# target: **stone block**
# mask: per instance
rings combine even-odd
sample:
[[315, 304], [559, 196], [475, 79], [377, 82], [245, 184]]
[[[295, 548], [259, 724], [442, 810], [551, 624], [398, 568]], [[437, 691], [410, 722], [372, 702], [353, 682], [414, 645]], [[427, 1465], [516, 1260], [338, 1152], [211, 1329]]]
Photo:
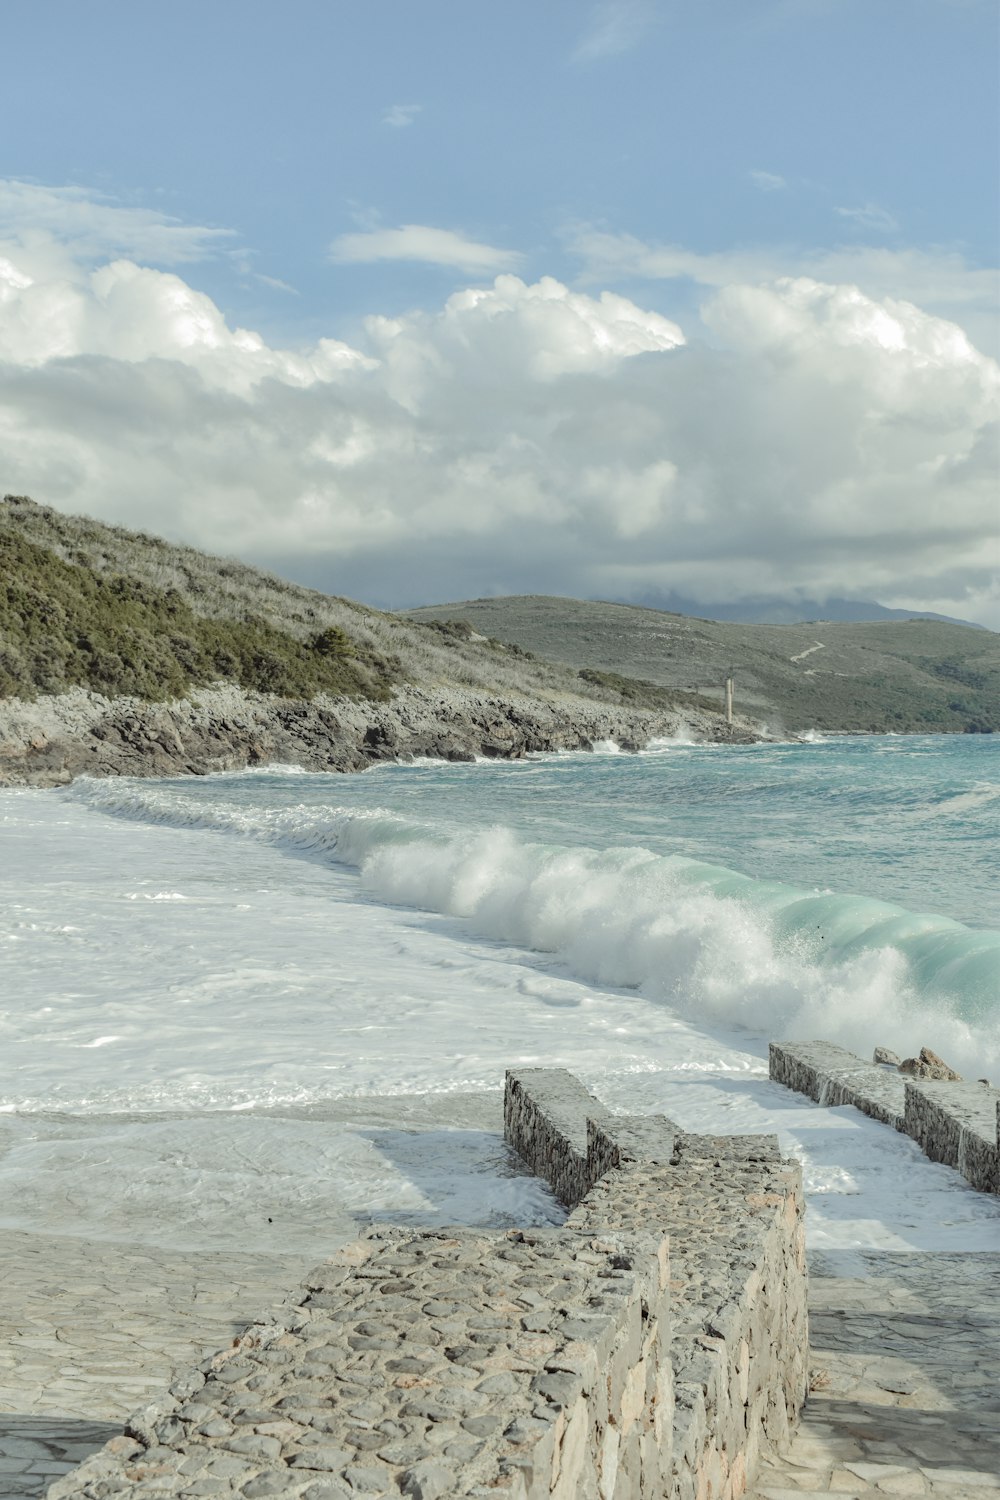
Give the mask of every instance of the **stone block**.
[[588, 1163], [588, 1119], [600, 1120], [608, 1114], [603, 1105], [566, 1069], [525, 1068], [506, 1072], [504, 1115], [505, 1138], [537, 1175], [547, 1181], [562, 1203], [572, 1206], [583, 1198], [592, 1184]]
[[619, 1458], [620, 1436], [618, 1429], [609, 1425], [604, 1432], [598, 1455], [598, 1487], [600, 1500], [615, 1500]]
[[720, 1160], [775, 1161], [782, 1160], [777, 1135], [771, 1134], [718, 1135], [678, 1133], [675, 1142], [675, 1156], [681, 1160], [704, 1159]]
[[818, 1101], [826, 1083], [833, 1074], [853, 1071], [865, 1065], [861, 1058], [837, 1045], [821, 1041], [782, 1041], [769, 1043], [769, 1078]]
[[898, 1130], [903, 1128], [905, 1080], [899, 1074], [880, 1066], [865, 1063], [863, 1059], [836, 1045], [820, 1041], [804, 1042], [770, 1042], [769, 1051], [769, 1077], [825, 1106], [852, 1105], [864, 1113]]
[[1000, 1193], [1000, 1152], [998, 1148], [998, 1121], [1000, 1117], [1000, 1090], [978, 1083], [920, 1080], [906, 1082], [904, 1128], [930, 1159], [955, 1167], [974, 1187], [987, 1192]]
[[588, 1165], [592, 1182], [596, 1182], [610, 1170], [630, 1161], [667, 1162], [672, 1159], [679, 1128], [665, 1115], [646, 1116], [612, 1115], [602, 1112], [600, 1116], [587, 1118], [587, 1145]]
[[580, 1395], [565, 1424], [553, 1469], [553, 1476], [550, 1493], [553, 1500], [583, 1500], [588, 1492], [596, 1494], [596, 1474], [592, 1465], [588, 1471], [585, 1467], [588, 1456], [590, 1429], [589, 1414], [586, 1399]]

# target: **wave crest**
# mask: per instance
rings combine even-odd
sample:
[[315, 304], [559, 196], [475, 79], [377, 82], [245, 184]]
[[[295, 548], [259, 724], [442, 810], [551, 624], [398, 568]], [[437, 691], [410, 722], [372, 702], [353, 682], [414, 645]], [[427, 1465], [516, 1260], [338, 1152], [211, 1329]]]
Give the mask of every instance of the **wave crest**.
[[163, 785], [79, 782], [67, 793], [106, 813], [247, 837], [357, 868], [365, 891], [384, 902], [462, 918], [481, 936], [556, 956], [581, 978], [603, 986], [634, 988], [690, 1017], [743, 1026], [768, 1035], [821, 1036], [867, 1053], [877, 1042], [913, 1052], [926, 1043], [949, 1055], [962, 1070], [1000, 1072], [996, 998], [1000, 958], [1000, 933], [972, 930], [949, 918], [919, 914], [870, 898], [800, 890], [680, 856], [660, 856], [642, 848], [591, 849], [529, 843], [506, 827], [453, 832], [384, 810], [308, 806], [274, 809], [190, 797]]

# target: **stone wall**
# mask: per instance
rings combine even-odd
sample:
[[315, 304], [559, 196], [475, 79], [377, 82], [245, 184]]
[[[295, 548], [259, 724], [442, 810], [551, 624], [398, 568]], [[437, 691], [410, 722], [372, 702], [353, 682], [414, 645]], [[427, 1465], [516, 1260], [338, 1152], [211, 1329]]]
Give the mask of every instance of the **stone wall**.
[[974, 1187], [1000, 1194], [1000, 1091], [975, 1082], [907, 1081], [905, 1096], [904, 1131], [919, 1143], [928, 1157], [955, 1167]]
[[563, 1205], [573, 1206], [583, 1198], [599, 1174], [589, 1156], [588, 1119], [604, 1122], [610, 1114], [571, 1073], [564, 1069], [526, 1068], [507, 1073], [504, 1111], [505, 1139], [538, 1177], [547, 1181]]
[[[508, 1072], [505, 1115], [509, 1140], [519, 1139], [529, 1107], [546, 1145], [534, 1166], [554, 1185], [586, 1181], [565, 1228], [588, 1234], [610, 1229], [669, 1235], [672, 1337], [670, 1351], [674, 1394], [671, 1481], [664, 1494], [684, 1500], [741, 1495], [761, 1455], [783, 1449], [806, 1396], [808, 1347], [806, 1273], [801, 1175], [797, 1164], [781, 1160], [776, 1136], [699, 1136], [685, 1133], [665, 1117], [613, 1116], [571, 1076], [558, 1070], [519, 1070]], [[586, 1166], [581, 1166], [581, 1139], [588, 1139]]]
[[637, 1231], [662, 1220], [670, 1230], [672, 1339], [670, 1352], [675, 1402], [671, 1496], [740, 1496], [761, 1455], [783, 1450], [805, 1397], [807, 1353], [805, 1258], [801, 1235], [801, 1193], [797, 1166], [708, 1157], [673, 1166], [631, 1164], [607, 1174], [570, 1218], [567, 1226], [588, 1232], [596, 1221]]
[[304, 1496], [308, 1500], [390, 1495], [422, 1499], [499, 1494], [514, 1500], [579, 1500], [665, 1493], [670, 1461], [669, 1263], [665, 1244], [623, 1232], [599, 1237], [553, 1230], [501, 1233], [381, 1230], [352, 1245], [310, 1275], [302, 1301], [277, 1322], [255, 1325], [233, 1346], [177, 1380], [166, 1398], [132, 1417], [125, 1434], [49, 1490], [49, 1498], [168, 1495]]
[[824, 1042], [782, 1042], [770, 1044], [769, 1077], [825, 1105], [849, 1104], [911, 1136], [931, 1159], [955, 1167], [978, 1190], [1000, 1193], [1000, 1090], [981, 1083], [910, 1079], [890, 1067], [870, 1065], [842, 1048]]
[[893, 1068], [865, 1063], [863, 1059], [836, 1045], [824, 1042], [770, 1043], [769, 1054], [769, 1077], [827, 1106], [853, 1105], [862, 1112], [898, 1130], [902, 1130], [905, 1105], [905, 1078]]
[[364, 1495], [430, 1500], [499, 1495], [528, 1500], [737, 1500], [761, 1455], [783, 1447], [805, 1395], [807, 1346], [801, 1181], [797, 1165], [781, 1160], [774, 1137], [701, 1137], [685, 1134], [665, 1118], [613, 1117], [570, 1075], [560, 1070], [523, 1070], [507, 1075], [507, 1137], [573, 1208], [564, 1228], [506, 1231], [374, 1229], [311, 1273], [298, 1300], [279, 1319], [254, 1325], [233, 1345], [177, 1379], [161, 1401], [133, 1416], [122, 1435], [49, 1489], [49, 1500], [110, 1500], [110, 1496], [282, 1496], [337, 1500]]

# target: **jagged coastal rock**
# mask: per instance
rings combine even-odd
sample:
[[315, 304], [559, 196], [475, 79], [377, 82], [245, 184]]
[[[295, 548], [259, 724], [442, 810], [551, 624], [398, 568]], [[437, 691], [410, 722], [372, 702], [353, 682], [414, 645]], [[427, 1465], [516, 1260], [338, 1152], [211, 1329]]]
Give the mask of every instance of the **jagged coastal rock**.
[[163, 776], [220, 772], [267, 764], [294, 764], [308, 770], [350, 772], [383, 761], [425, 756], [444, 759], [519, 758], [530, 752], [591, 748], [595, 742], [613, 740], [624, 749], [641, 749], [651, 738], [682, 733], [698, 739], [749, 742], [756, 737], [747, 725], [727, 726], [720, 717], [691, 711], [681, 715], [573, 701], [546, 703], [534, 698], [501, 697], [452, 687], [398, 689], [387, 703], [319, 696], [311, 701], [287, 700], [226, 684], [193, 691], [182, 699], [162, 704], [105, 697], [82, 689], [29, 702], [15, 699], [0, 701], [0, 785], [55, 786], [81, 776]]
[[962, 1076], [929, 1048], [922, 1047], [917, 1057], [902, 1059], [893, 1050], [876, 1045], [873, 1056], [873, 1064], [893, 1068], [900, 1073], [909, 1077], [932, 1080], [962, 1082]]
[[899, 1063], [899, 1072], [911, 1077], [932, 1080], [961, 1082], [963, 1077], [929, 1048], [922, 1047], [917, 1058], [908, 1058]]

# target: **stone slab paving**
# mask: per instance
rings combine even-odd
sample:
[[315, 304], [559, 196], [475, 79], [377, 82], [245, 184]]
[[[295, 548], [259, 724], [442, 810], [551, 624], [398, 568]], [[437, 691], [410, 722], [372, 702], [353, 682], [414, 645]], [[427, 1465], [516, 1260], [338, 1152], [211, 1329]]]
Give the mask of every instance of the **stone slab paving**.
[[800, 1500], [803, 1495], [830, 1494], [842, 1500], [885, 1500], [886, 1496], [940, 1496], [952, 1500], [980, 1500], [1000, 1496], [1000, 1253], [814, 1252], [810, 1258], [810, 1365], [813, 1388], [787, 1456], [760, 1469], [752, 1491], [753, 1500]]
[[310, 1273], [298, 1305], [288, 1306], [274, 1323], [253, 1325], [235, 1345], [175, 1378], [166, 1395], [130, 1417], [125, 1434], [49, 1490], [50, 1500], [224, 1496], [349, 1500], [356, 1495], [433, 1500], [479, 1495], [525, 1500], [597, 1500], [593, 1480], [600, 1469], [618, 1500], [663, 1496], [670, 1469], [669, 1265], [665, 1244], [646, 1234], [593, 1236], [552, 1228], [500, 1232], [454, 1229], [418, 1230], [385, 1227], [371, 1230]]
[[225, 1346], [251, 1322], [276, 1310], [311, 1268], [315, 1257], [175, 1251], [5, 1230], [0, 1235], [0, 1500], [36, 1500], [54, 1480], [120, 1432], [128, 1414], [165, 1390], [175, 1370], [199, 1363], [207, 1353]]

